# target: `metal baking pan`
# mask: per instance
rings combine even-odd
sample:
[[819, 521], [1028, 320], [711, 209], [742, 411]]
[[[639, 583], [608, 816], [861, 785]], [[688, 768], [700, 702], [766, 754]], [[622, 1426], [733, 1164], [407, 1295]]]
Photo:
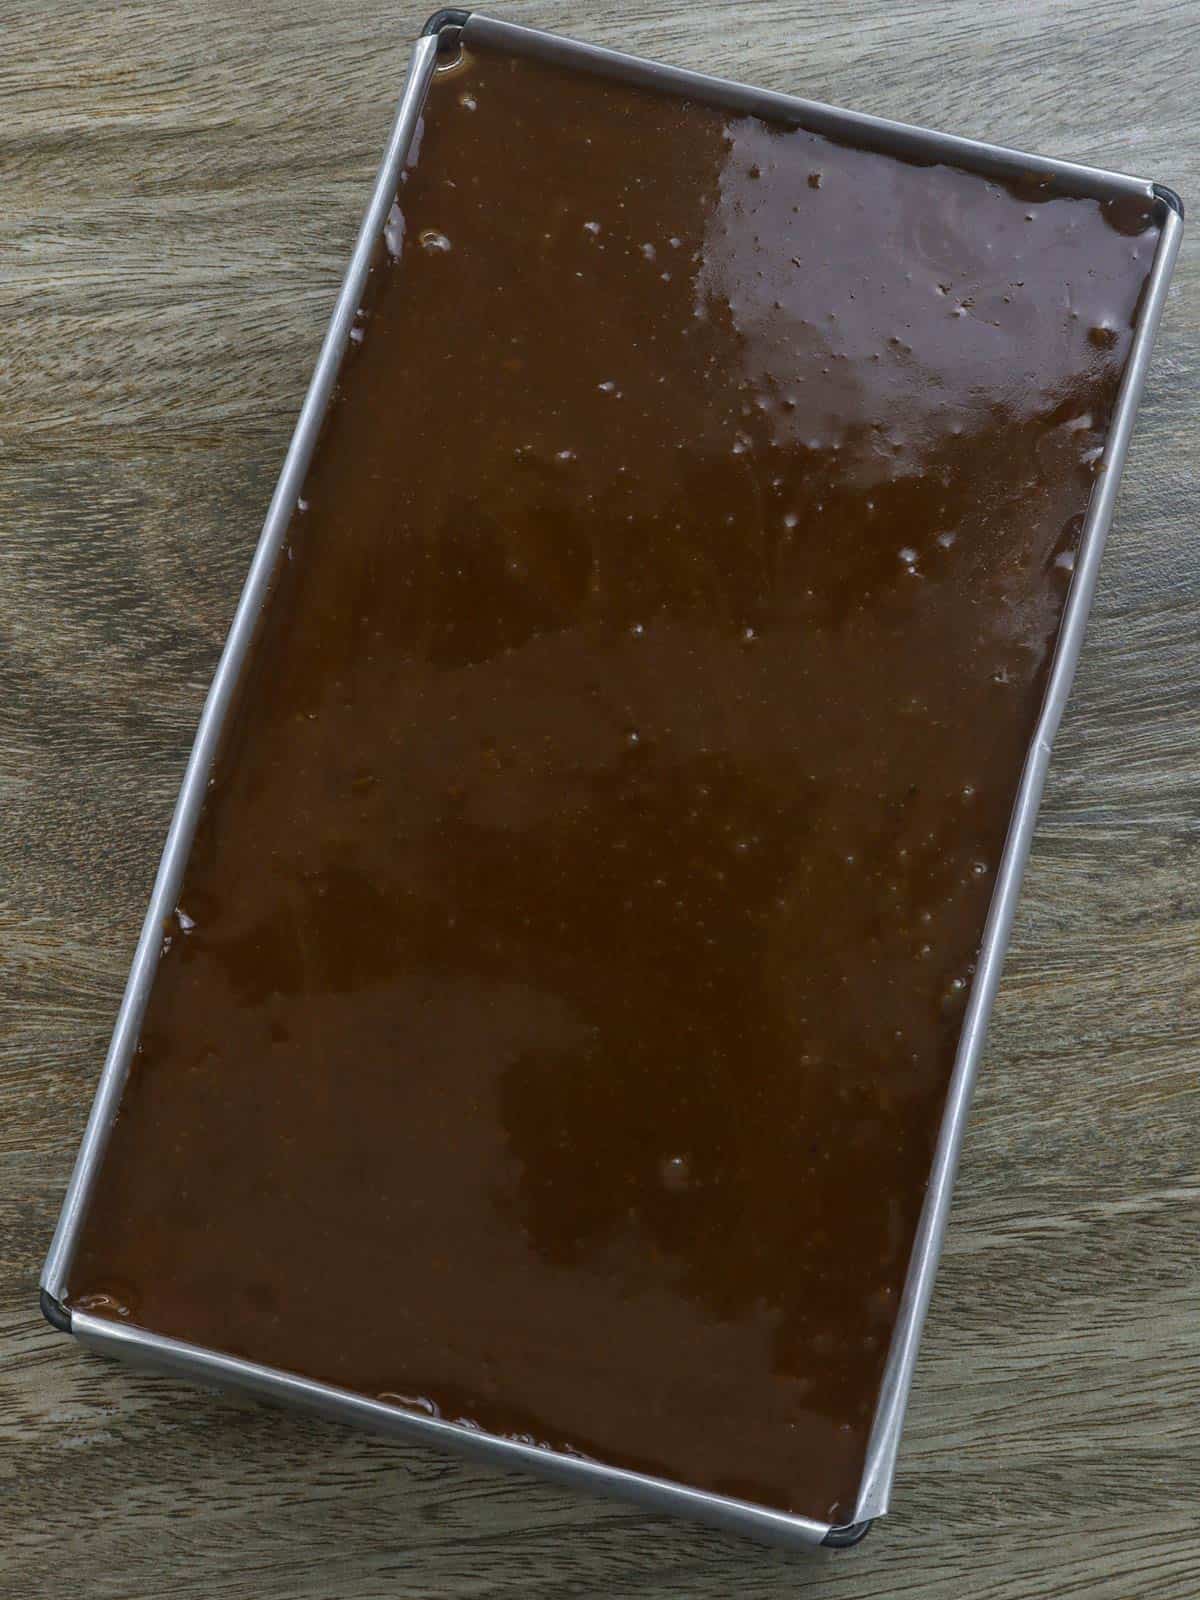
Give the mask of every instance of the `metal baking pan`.
[[[1182, 206], [1174, 193], [1162, 185], [913, 127], [663, 65], [464, 11], [438, 11], [417, 44], [372, 194], [198, 728], [99, 1086], [41, 1279], [42, 1309], [53, 1324], [99, 1352], [488, 1459], [789, 1547], [852, 1545], [886, 1511], [917, 1348], [940, 1252], [967, 1112], [1054, 737], [1070, 688], [1134, 417], [1182, 231]], [[870, 1438], [853, 1521], [840, 1527], [546, 1450], [405, 1412], [364, 1396], [89, 1314], [65, 1305], [66, 1286], [82, 1220], [116, 1113], [157, 965], [163, 924], [174, 906], [218, 741], [331, 395], [377, 243], [440, 56], [454, 56], [463, 42], [567, 64], [618, 80], [812, 130], [919, 160], [946, 162], [998, 176], [1051, 176], [1065, 191], [1100, 198], [1135, 196], [1157, 207], [1161, 233], [1085, 525], [1039, 719], [1027, 754], [995, 887]]]

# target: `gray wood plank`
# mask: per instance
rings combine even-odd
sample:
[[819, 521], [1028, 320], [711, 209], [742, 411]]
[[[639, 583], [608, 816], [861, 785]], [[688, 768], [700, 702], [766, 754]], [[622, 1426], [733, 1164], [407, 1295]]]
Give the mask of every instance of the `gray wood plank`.
[[[967, 1145], [950, 1237], [916, 1383], [893, 1512], [853, 1554], [793, 1558], [527, 1481], [120, 1370], [88, 1357], [37, 1318], [35, 1281], [88, 1104], [201, 702], [346, 257], [422, 7], [373, 1], [0, 2], [0, 915], [0, 1592], [128, 1597], [417, 1597], [794, 1595], [994, 1600], [1069, 1596], [1187, 1600], [1199, 1585], [1200, 1143], [1196, 1136], [1200, 1017], [1200, 582], [1195, 531], [1200, 314], [1197, 245], [1185, 238], [1072, 702], [1061, 734]], [[1156, 177], [1199, 199], [1200, 9], [1193, 0], [852, 1], [494, 3], [494, 13], [868, 110]]]

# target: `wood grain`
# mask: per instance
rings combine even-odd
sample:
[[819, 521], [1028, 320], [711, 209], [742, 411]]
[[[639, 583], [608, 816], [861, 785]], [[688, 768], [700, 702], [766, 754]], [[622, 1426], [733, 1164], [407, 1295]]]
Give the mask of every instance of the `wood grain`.
[[[1184, 241], [1075, 690], [1062, 732], [978, 1096], [896, 1486], [893, 1512], [853, 1554], [793, 1558], [481, 1468], [126, 1372], [87, 1356], [37, 1318], [35, 1283], [93, 1088], [198, 712], [339, 279], [422, 9], [375, 0], [158, 0], [158, 4], [0, 0], [0, 1410], [0, 1593], [136, 1597], [718, 1596], [779, 1596], [1187, 1600], [1200, 1589], [1200, 1141], [1196, 1138], [1200, 1007], [1200, 588], [1195, 529], [1200, 308], [1196, 239]], [[1194, 0], [852, 1], [845, 3], [497, 3], [495, 13], [860, 108], [1149, 175], [1200, 199], [1200, 10]]]

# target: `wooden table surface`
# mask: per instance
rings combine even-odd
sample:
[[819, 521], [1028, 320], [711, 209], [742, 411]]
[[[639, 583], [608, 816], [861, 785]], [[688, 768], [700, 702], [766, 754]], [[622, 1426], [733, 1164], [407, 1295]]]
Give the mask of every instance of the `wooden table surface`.
[[[117, 1597], [725, 1596], [942, 1597], [1194, 1597], [1200, 1590], [1200, 1141], [1200, 682], [1195, 410], [1200, 367], [1200, 241], [1184, 239], [1079, 672], [1057, 753], [976, 1104], [889, 1517], [853, 1553], [788, 1558], [745, 1543], [300, 1417], [271, 1413], [93, 1359], [39, 1320], [35, 1284], [103, 1054], [192, 733], [358, 220], [421, 9], [387, 0], [0, 1], [0, 1468], [0, 1594]], [[497, 4], [495, 13], [815, 97], [1153, 177], [1200, 203], [1200, 7], [1195, 0], [893, 0]]]

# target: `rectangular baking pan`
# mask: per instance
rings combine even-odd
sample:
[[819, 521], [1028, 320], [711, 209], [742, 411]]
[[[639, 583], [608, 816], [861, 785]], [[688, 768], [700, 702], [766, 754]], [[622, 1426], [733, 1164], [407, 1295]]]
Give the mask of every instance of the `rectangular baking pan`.
[[[202, 714], [97, 1092], [41, 1279], [43, 1311], [52, 1323], [102, 1353], [490, 1460], [790, 1547], [853, 1544], [887, 1508], [909, 1387], [942, 1243], [964, 1126], [1054, 737], [1071, 685], [1134, 418], [1182, 230], [1182, 204], [1166, 186], [914, 127], [664, 65], [468, 12], [449, 9], [433, 16], [417, 44], [369, 203]], [[1082, 536], [1040, 716], [1025, 761], [992, 899], [869, 1442], [853, 1522], [838, 1527], [403, 1412], [360, 1395], [69, 1308], [63, 1300], [82, 1219], [116, 1113], [157, 965], [162, 928], [176, 897], [224, 723], [333, 389], [371, 261], [441, 53], [452, 58], [464, 42], [539, 58], [771, 120], [784, 120], [886, 152], [1007, 177], [1044, 175], [1072, 193], [1101, 198], [1135, 195], [1156, 205], [1161, 234]], [[373, 1314], [364, 1292], [363, 1316]]]

